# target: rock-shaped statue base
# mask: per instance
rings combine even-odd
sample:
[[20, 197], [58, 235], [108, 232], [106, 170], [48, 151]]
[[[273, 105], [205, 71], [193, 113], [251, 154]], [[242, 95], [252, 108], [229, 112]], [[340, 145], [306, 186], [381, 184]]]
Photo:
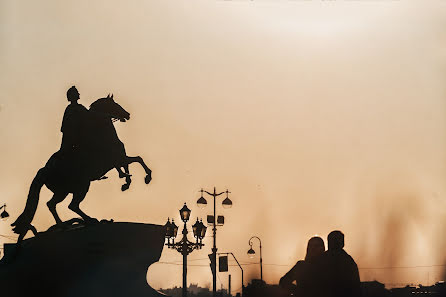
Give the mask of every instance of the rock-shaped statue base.
[[23, 241], [18, 251], [16, 244], [5, 244], [4, 255], [0, 262], [0, 287], [4, 296], [21, 296], [94, 297], [103, 296], [112, 297], [166, 296], [152, 289], [146, 282], [147, 270], [149, 266], [159, 260], [163, 248], [165, 230], [164, 226], [135, 223], [123, 223], [102, 222], [88, 225], [77, 224], [62, 231], [53, 228], [32, 238]]

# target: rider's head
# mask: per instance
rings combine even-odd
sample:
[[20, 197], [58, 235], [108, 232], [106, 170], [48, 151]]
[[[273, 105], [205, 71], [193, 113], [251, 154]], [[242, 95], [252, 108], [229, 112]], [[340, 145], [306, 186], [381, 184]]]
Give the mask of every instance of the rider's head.
[[339, 250], [343, 249], [344, 245], [344, 235], [341, 231], [335, 230], [336, 231], [332, 231], [328, 236], [328, 249], [331, 250]]
[[75, 86], [72, 86], [67, 92], [67, 97], [68, 101], [72, 102], [76, 102], [80, 97], [78, 96], [80, 95], [78, 91]]

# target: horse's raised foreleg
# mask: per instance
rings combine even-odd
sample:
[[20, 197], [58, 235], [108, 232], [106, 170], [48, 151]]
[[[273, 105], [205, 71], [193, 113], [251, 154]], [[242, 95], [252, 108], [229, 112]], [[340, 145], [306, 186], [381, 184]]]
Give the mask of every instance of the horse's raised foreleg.
[[57, 224], [63, 223], [62, 222], [62, 221], [58, 215], [56, 209], [56, 205], [64, 200], [68, 194], [69, 193], [60, 192], [58, 193], [54, 193], [52, 199], [47, 202], [47, 205], [54, 218], [55, 219]]
[[123, 166], [126, 174], [128, 174], [128, 176], [126, 178], [126, 183], [122, 185], [121, 190], [124, 191], [128, 189], [131, 183], [131, 179], [130, 177], [131, 175], [129, 173], [129, 168], [128, 163]]
[[128, 165], [127, 168], [127, 170], [123, 171], [122, 170], [120, 166], [115, 167], [116, 171], [117, 170], [119, 178], [123, 178], [125, 177], [127, 178], [131, 176], [129, 173], [128, 169]]
[[151, 180], [151, 171], [147, 166], [143, 160], [140, 156], [132, 157], [128, 157], [127, 155], [127, 164], [132, 164], [130, 163], [138, 162], [144, 169], [146, 173], [145, 182], [147, 185]]

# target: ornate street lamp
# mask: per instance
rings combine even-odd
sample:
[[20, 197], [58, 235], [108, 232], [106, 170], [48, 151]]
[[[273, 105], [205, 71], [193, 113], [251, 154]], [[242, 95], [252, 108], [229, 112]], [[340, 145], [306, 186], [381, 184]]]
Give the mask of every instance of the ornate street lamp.
[[202, 239], [204, 238], [206, 233], [207, 228], [203, 223], [201, 218], [200, 220], [200, 227], [201, 225], [200, 238]]
[[165, 225], [166, 231], [165, 237], [167, 241], [166, 245], [171, 248], [176, 250], [183, 255], [183, 283], [182, 296], [187, 297], [187, 257], [193, 250], [197, 249], [201, 249], [203, 245], [202, 240], [205, 236], [206, 228], [201, 221], [197, 221], [192, 227], [194, 236], [196, 239], [196, 243], [192, 242], [187, 239], [187, 235], [188, 233], [186, 224], [190, 217], [191, 210], [187, 207], [185, 203], [182, 209], [179, 210], [181, 219], [184, 223], [184, 227], [182, 232], [183, 236], [179, 242], [175, 243], [175, 239], [177, 234], [178, 228], [175, 224], [173, 218], [171, 223], [169, 218]]
[[202, 242], [202, 240], [205, 236], [207, 228], [202, 222], [202, 220], [200, 220], [199, 222], [198, 217], [196, 223], [192, 226], [193, 230], [194, 237], [196, 238], [196, 242], [197, 244]]
[[184, 205], [182, 209], [180, 209], [180, 216], [183, 222], [187, 222], [189, 220], [191, 211], [187, 206], [185, 202]]
[[227, 189], [225, 192], [217, 193], [215, 186], [213, 193], [208, 192], [201, 189], [201, 197], [197, 200], [197, 204], [200, 208], [204, 208], [207, 204], [206, 200], [203, 196], [203, 192], [213, 197], [213, 216], [209, 215], [208, 218], [208, 223], [213, 225], [213, 245], [212, 252], [209, 256], [211, 260], [211, 268], [213, 276], [213, 297], [216, 297], [216, 276], [217, 278], [216, 269], [217, 248], [216, 245], [216, 237], [217, 225], [223, 225], [224, 221], [224, 217], [222, 216], [216, 217], [216, 197], [226, 193], [226, 198], [223, 200], [222, 205], [224, 208], [228, 208], [232, 207], [232, 202], [227, 195], [230, 193]]
[[0, 211], [3, 207], [3, 211], [0, 215], [0, 217], [2, 220], [6, 220], [9, 216], [9, 214], [6, 210], [6, 204], [4, 204], [4, 205], [0, 207]]
[[259, 240], [260, 246], [260, 272], [262, 283], [263, 281], [263, 277], [262, 260], [262, 246], [260, 238], [256, 236], [252, 236], [249, 240], [249, 241], [250, 248], [247, 253], [250, 258], [252, 258], [255, 256], [255, 252], [252, 247], [253, 244], [251, 240], [255, 238]]

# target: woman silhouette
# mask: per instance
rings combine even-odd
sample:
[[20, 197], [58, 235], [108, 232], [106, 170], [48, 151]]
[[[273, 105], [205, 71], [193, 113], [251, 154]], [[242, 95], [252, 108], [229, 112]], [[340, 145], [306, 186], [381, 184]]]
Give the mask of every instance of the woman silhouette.
[[[325, 247], [323, 239], [319, 237], [312, 237], [308, 242], [305, 260], [301, 260], [296, 263], [294, 267], [281, 278], [279, 284], [282, 288], [286, 289], [289, 293], [295, 296], [309, 297], [310, 296], [319, 296], [317, 280], [318, 260], [325, 250]], [[296, 280], [296, 285], [292, 284]]]

